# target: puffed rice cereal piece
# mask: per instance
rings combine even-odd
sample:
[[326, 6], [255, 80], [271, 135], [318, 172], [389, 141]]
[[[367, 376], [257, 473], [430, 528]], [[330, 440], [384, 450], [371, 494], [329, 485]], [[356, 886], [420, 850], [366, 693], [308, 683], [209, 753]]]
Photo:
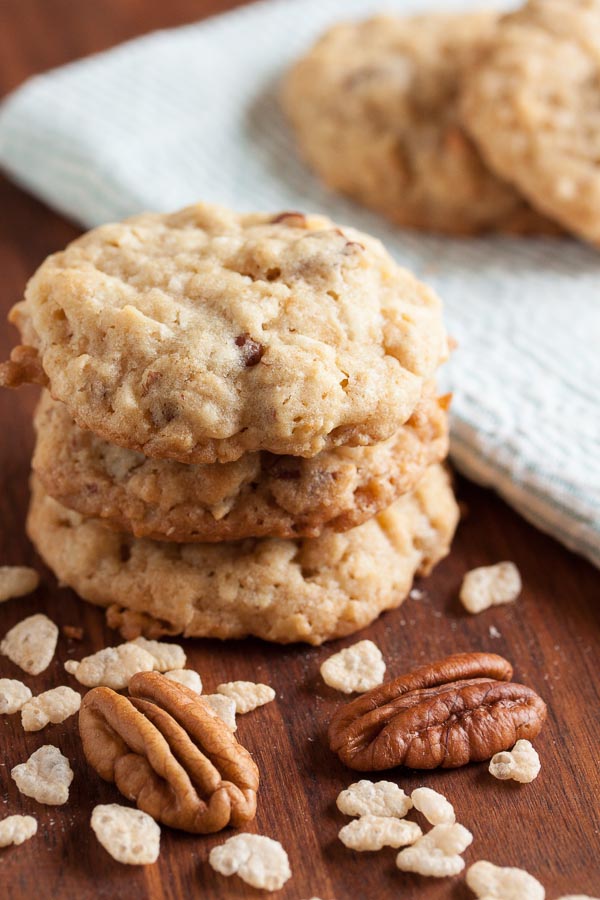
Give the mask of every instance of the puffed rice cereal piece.
[[411, 798], [400, 788], [394, 783], [387, 781], [372, 782], [364, 779], [352, 784], [339, 794], [336, 802], [339, 810], [343, 813], [350, 816], [362, 816], [370, 814], [376, 816], [393, 817], [402, 819], [413, 806]]
[[522, 584], [520, 574], [514, 563], [510, 562], [502, 562], [495, 565], [476, 568], [466, 573], [463, 580], [460, 592], [460, 600], [467, 611], [473, 614], [478, 613], [492, 606], [504, 604], [515, 601], [521, 592]]
[[170, 670], [183, 669], [186, 663], [186, 654], [184, 650], [180, 645], [154, 640], [149, 640], [141, 636], [128, 643], [137, 645], [154, 657], [155, 663], [155, 670], [162, 673]]
[[125, 688], [133, 676], [139, 672], [153, 671], [155, 667], [155, 658], [139, 645], [132, 643], [126, 643], [113, 647], [108, 647], [78, 661], [68, 660], [65, 664], [66, 671], [73, 675], [80, 683], [88, 687], [106, 686], [118, 691]]
[[0, 645], [0, 652], [30, 675], [37, 675], [44, 671], [51, 662], [55, 652], [58, 635], [58, 628], [48, 617], [42, 614], [35, 614], [24, 619], [7, 632]]
[[544, 900], [545, 891], [542, 885], [532, 876], [522, 869], [510, 867], [499, 867], [487, 861], [481, 860], [471, 865], [467, 871], [466, 878], [467, 885], [480, 900]]
[[30, 732], [40, 730], [50, 723], [55, 724], [61, 723], [79, 710], [81, 703], [81, 695], [76, 691], [64, 685], [45, 692], [27, 701], [21, 709], [21, 721], [24, 730]]
[[38, 826], [37, 820], [33, 817], [28, 815], [12, 815], [0, 820], [0, 848], [6, 847], [10, 845], [20, 845], [36, 834]]
[[276, 695], [273, 688], [265, 684], [246, 681], [234, 681], [218, 685], [217, 692], [226, 696], [233, 700], [235, 704], [237, 714], [245, 714], [273, 700]]
[[516, 742], [511, 751], [500, 751], [493, 756], [489, 764], [489, 772], [496, 778], [502, 780], [514, 780], [520, 783], [531, 783], [537, 776], [542, 766], [537, 752], [528, 740], [521, 739]]
[[62, 805], [67, 802], [69, 794], [69, 788], [74, 776], [69, 761], [55, 745], [44, 745], [34, 752], [25, 763], [17, 765], [11, 771], [11, 775], [21, 793], [47, 805]]
[[171, 670], [164, 673], [166, 678], [184, 685], [196, 693], [201, 694], [203, 687], [200, 674], [193, 670], [180, 668]]
[[287, 854], [279, 842], [265, 836], [246, 833], [241, 833], [230, 838], [223, 844], [213, 848], [209, 855], [209, 863], [214, 870], [225, 876], [236, 874], [248, 884], [256, 888], [271, 891], [279, 890], [291, 877], [291, 871]]
[[203, 697], [209, 704], [215, 712], [234, 733], [237, 729], [236, 716], [236, 704], [232, 699], [223, 695], [224, 694], [203, 695]]
[[330, 656], [320, 667], [320, 672], [324, 682], [329, 686], [347, 694], [355, 692], [365, 692], [383, 683], [386, 667], [381, 652], [375, 643], [369, 640], [363, 640]]
[[26, 702], [32, 698], [32, 691], [22, 682], [16, 679], [0, 678], [0, 714], [13, 714], [19, 711]]
[[10, 599], [20, 597], [29, 594], [37, 588], [40, 580], [38, 572], [30, 567], [18, 566], [0, 566], [0, 602], [4, 602]]
[[397, 848], [412, 844], [422, 835], [422, 831], [418, 824], [408, 820], [384, 816], [365, 815], [353, 820], [341, 829], [338, 836], [342, 843], [348, 848], [359, 851], [377, 851], [386, 846]]
[[456, 819], [454, 809], [451, 803], [440, 793], [427, 787], [421, 787], [412, 791], [411, 798], [414, 808], [421, 813], [431, 825], [449, 824], [453, 824]]
[[463, 869], [465, 864], [460, 854], [464, 852], [473, 840], [472, 834], [462, 825], [455, 823], [437, 825], [421, 837], [411, 846], [401, 850], [396, 859], [396, 865], [401, 871], [412, 872], [425, 876], [436, 877], [444, 877], [458, 875]]
[[92, 809], [91, 826], [99, 842], [114, 859], [122, 864], [141, 865], [153, 864], [158, 859], [160, 847], [160, 828], [153, 818], [143, 811], [115, 804], [101, 804]]

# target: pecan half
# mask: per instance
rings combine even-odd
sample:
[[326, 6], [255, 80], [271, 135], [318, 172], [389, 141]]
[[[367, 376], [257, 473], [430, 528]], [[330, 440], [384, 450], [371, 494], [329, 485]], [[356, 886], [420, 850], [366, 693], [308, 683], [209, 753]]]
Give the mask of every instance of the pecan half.
[[419, 668], [372, 690], [341, 708], [332, 719], [329, 729], [330, 747], [348, 767], [359, 771], [382, 770], [402, 765], [417, 769], [452, 768], [474, 761], [488, 760], [497, 752], [511, 748], [521, 738], [531, 739], [539, 733], [546, 717], [546, 707], [542, 699], [528, 687], [510, 682], [513, 669], [508, 661], [492, 653], [466, 653], [454, 655]]
[[134, 676], [129, 683], [129, 699], [103, 686], [87, 692], [82, 702], [79, 719], [79, 728], [86, 759], [102, 778], [115, 784], [122, 794], [155, 819], [171, 827], [194, 833], [214, 833], [229, 825], [240, 827], [254, 818], [259, 779], [258, 770], [248, 751], [239, 744], [231, 731], [202, 697], [182, 685], [152, 671]]

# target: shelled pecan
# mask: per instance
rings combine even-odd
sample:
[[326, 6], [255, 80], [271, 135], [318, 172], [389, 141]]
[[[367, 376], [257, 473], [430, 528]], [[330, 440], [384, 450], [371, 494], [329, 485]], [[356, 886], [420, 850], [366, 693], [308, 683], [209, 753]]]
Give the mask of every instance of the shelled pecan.
[[348, 767], [359, 771], [382, 770], [402, 765], [417, 769], [452, 768], [474, 761], [487, 760], [497, 752], [513, 747], [517, 740], [534, 738], [539, 732], [546, 717], [546, 706], [539, 696], [528, 687], [510, 682], [513, 670], [508, 661], [492, 653], [463, 653], [418, 668], [372, 690], [344, 706], [334, 715], [329, 728], [330, 747]]
[[248, 751], [239, 744], [231, 731], [200, 695], [156, 672], [145, 672], [134, 676], [129, 683], [129, 699], [103, 686], [87, 692], [82, 702], [79, 720], [79, 728], [86, 759], [102, 778], [115, 784], [122, 794], [155, 819], [171, 827], [195, 833], [216, 832], [228, 825], [239, 827], [254, 819], [259, 778], [258, 770]]

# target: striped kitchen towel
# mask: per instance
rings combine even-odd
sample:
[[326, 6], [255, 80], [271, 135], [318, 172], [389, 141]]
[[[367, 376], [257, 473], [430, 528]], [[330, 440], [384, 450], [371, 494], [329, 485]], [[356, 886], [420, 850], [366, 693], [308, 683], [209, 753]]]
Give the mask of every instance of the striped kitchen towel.
[[532, 522], [600, 566], [600, 253], [575, 241], [495, 238], [456, 240], [402, 231], [345, 199], [328, 193], [301, 163], [277, 101], [280, 75], [326, 26], [341, 17], [363, 16], [390, 6], [406, 13], [480, 6], [472, 0], [386, 0], [267, 0], [198, 24], [146, 36], [112, 50], [31, 79], [6, 100], [0, 110], [0, 164], [8, 174], [59, 211], [88, 227], [147, 209], [167, 210], [203, 199], [245, 210], [291, 208], [322, 212], [379, 236], [398, 259], [435, 287], [444, 299], [449, 329], [460, 346], [447, 368], [444, 387], [454, 392], [452, 456], [457, 467], [473, 479], [492, 487]]

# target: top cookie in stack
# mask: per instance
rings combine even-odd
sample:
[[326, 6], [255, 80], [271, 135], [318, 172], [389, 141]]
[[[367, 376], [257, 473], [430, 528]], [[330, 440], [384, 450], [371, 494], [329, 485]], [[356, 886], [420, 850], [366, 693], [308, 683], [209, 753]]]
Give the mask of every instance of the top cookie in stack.
[[597, 99], [600, 76], [600, 0], [529, 0], [520, 11], [502, 16], [494, 13], [430, 14], [406, 18], [388, 16], [334, 26], [295, 65], [284, 80], [283, 102], [304, 156], [329, 186], [348, 194], [404, 226], [461, 235], [493, 231], [526, 234], [560, 234], [562, 227], [597, 244], [600, 238]]
[[0, 369], [0, 378], [8, 386], [35, 380], [49, 387], [37, 412], [34, 495], [28, 528], [42, 555], [62, 580], [90, 600], [111, 607], [111, 621], [130, 630], [226, 636], [252, 633], [278, 640], [321, 640], [356, 629], [404, 597], [416, 570], [429, 567], [446, 552], [456, 521], [456, 509], [447, 480], [435, 467], [447, 452], [446, 403], [436, 399], [433, 378], [448, 349], [438, 299], [409, 273], [396, 265], [377, 240], [319, 217], [296, 213], [241, 215], [201, 204], [171, 215], [145, 215], [94, 230], [44, 262], [28, 284], [24, 301], [10, 313], [25, 342]]

